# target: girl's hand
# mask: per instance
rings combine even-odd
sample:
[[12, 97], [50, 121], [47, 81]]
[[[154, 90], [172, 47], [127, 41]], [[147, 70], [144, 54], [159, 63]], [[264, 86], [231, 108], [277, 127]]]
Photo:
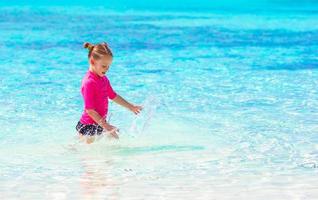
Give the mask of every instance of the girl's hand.
[[107, 132], [112, 136], [117, 139], [119, 139], [119, 137], [117, 133], [118, 129], [118, 128], [109, 124], [108, 124], [102, 128], [106, 129]]
[[129, 109], [135, 114], [137, 114], [135, 115], [139, 114], [142, 109], [142, 106], [139, 106], [131, 105]]

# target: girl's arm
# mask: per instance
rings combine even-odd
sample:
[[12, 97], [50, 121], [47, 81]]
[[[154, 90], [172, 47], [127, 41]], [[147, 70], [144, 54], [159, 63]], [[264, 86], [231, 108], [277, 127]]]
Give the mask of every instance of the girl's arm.
[[118, 136], [114, 130], [114, 129], [116, 130], [117, 128], [113, 126], [106, 122], [106, 120], [105, 120], [93, 109], [86, 109], [87, 114], [99, 125], [104, 129], [108, 130], [106, 131], [111, 131], [110, 134], [111, 134], [116, 138], [118, 138]]
[[113, 101], [122, 106], [128, 109], [136, 114], [139, 114], [142, 109], [142, 107], [141, 106], [137, 106], [133, 105], [127, 101], [119, 95], [117, 94], [115, 98], [114, 97]]

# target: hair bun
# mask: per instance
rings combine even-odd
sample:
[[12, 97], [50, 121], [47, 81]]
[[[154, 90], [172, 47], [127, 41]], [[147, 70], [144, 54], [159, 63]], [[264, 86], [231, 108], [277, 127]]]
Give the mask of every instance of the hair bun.
[[95, 46], [90, 43], [86, 42], [83, 44], [83, 47], [88, 49], [90, 50]]

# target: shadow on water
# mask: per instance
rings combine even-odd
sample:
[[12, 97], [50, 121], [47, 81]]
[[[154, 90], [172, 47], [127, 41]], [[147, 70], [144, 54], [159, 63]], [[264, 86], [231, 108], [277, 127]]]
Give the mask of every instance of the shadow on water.
[[115, 149], [114, 150], [121, 154], [130, 154], [149, 153], [154, 153], [168, 151], [178, 152], [185, 151], [197, 151], [204, 150], [204, 147], [202, 146], [183, 145], [182, 145], [162, 145], [158, 146], [153, 146], [135, 147], [119, 147]]
[[289, 63], [279, 64], [271, 66], [260, 66], [254, 67], [254, 70], [287, 70], [291, 71], [304, 70], [314, 70], [318, 69], [318, 60], [308, 60], [306, 61], [305, 61], [297, 63]]

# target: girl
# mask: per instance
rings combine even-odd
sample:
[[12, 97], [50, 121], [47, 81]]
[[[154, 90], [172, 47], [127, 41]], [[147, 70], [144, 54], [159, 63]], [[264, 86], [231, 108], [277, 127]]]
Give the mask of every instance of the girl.
[[80, 139], [82, 140], [86, 138], [86, 143], [89, 144], [95, 141], [95, 137], [93, 136], [102, 134], [103, 130], [108, 131], [114, 138], [118, 139], [117, 133], [118, 129], [114, 126], [110, 125], [106, 120], [107, 113], [108, 109], [108, 98], [112, 100], [122, 106], [125, 107], [137, 115], [142, 109], [142, 107], [134, 105], [128, 102], [118, 94], [114, 91], [108, 79], [105, 75], [109, 68], [112, 62], [113, 55], [109, 46], [105, 43], [98, 44], [94, 45], [89, 43], [84, 43], [84, 48], [87, 48], [89, 50], [88, 57], [90, 66], [87, 72], [82, 81], [81, 91], [84, 101], [84, 110], [80, 120], [77, 125], [76, 128], [79, 134]]

